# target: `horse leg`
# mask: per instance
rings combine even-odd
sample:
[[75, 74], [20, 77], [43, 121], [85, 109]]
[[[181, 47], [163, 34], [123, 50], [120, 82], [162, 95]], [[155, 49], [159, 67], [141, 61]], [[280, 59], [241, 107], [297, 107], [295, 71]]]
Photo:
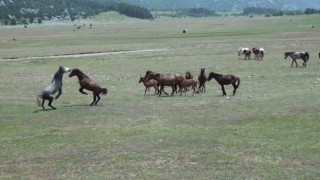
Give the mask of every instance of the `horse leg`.
[[93, 100], [91, 104], [89, 105], [91, 106], [95, 103], [96, 99], [96, 95], [94, 93], [93, 96]]
[[237, 85], [234, 83], [236, 82], [232, 83], [233, 87], [234, 87], [233, 94], [234, 96], [236, 93]]
[[223, 96], [226, 96], [227, 95], [225, 91], [224, 85], [221, 85], [223, 93]]
[[87, 95], [88, 93], [83, 91], [84, 89], [82, 86], [79, 90], [80, 93], [85, 94]]
[[203, 89], [204, 93], [206, 92], [205, 88], [206, 90], [205, 85], [205, 84], [203, 84]]
[[160, 97], [163, 91], [165, 94], [164, 90], [164, 86], [161, 85], [160, 88], [159, 95]]
[[57, 109], [50, 104], [52, 103], [54, 98], [52, 97], [50, 97], [48, 105], [49, 106], [53, 109], [55, 109], [53, 110]]
[[293, 58], [292, 62], [291, 67], [293, 66], [294, 60]]
[[201, 89], [202, 85], [201, 83], [198, 88], [200, 93], [202, 93], [202, 87]]
[[98, 98], [96, 102], [95, 103], [96, 106], [99, 101], [101, 99], [99, 94], [98, 93], [97, 98]]
[[158, 93], [158, 89], [157, 86], [154, 86], [155, 91], [154, 95], [156, 95]]
[[58, 91], [58, 95], [54, 98], [56, 99], [60, 98], [59, 97], [62, 93], [62, 88], [60, 87]]
[[298, 67], [298, 64], [295, 58], [296, 67]]
[[46, 99], [42, 99], [42, 106], [43, 110], [45, 110], [44, 106], [45, 100]]
[[172, 97], [177, 88], [176, 85], [172, 85], [171, 88], [172, 86], [172, 91], [171, 95]]
[[146, 95], [147, 88], [146, 86], [144, 96]]

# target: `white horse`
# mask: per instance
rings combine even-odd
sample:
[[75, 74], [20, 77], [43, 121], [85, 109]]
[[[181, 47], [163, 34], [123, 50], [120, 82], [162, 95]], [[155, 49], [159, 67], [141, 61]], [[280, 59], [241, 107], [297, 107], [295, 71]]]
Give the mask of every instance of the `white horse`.
[[245, 52], [251, 51], [250, 50], [249, 48], [240, 47], [238, 50], [238, 55], [240, 60], [241, 58], [242, 57], [240, 56], [245, 55]]
[[[54, 77], [49, 85], [42, 90], [41, 95], [38, 96], [37, 101], [37, 102], [40, 107], [41, 104], [43, 109], [45, 109], [44, 106], [45, 99], [49, 101], [48, 106], [49, 106], [53, 109], [57, 109], [51, 105], [52, 102], [54, 98], [53, 96], [58, 90], [58, 94], [55, 98], [57, 100], [62, 93], [62, 82], [63, 74], [67, 72], [69, 72], [72, 70], [69, 68], [60, 66], [58, 70], [55, 74]], [[42, 105], [41, 103], [41, 98], [42, 100]]]

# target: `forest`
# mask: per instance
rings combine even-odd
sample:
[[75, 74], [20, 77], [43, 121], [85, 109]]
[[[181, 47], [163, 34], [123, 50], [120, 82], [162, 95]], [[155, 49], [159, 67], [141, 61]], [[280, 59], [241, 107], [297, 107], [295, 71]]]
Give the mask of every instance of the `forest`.
[[61, 0], [25, 0], [21, 1], [1, 0], [0, 3], [0, 21], [2, 25], [14, 25], [21, 24], [38, 23], [42, 23], [42, 20], [69, 20], [73, 21], [77, 19], [84, 19], [90, 16], [98, 14], [102, 12], [116, 11], [127, 16], [132, 17], [144, 19], [153, 19], [153, 17], [149, 10], [145, 8], [134, 5], [124, 3], [106, 2], [102, 2], [83, 0], [67, 0], [69, 1]]

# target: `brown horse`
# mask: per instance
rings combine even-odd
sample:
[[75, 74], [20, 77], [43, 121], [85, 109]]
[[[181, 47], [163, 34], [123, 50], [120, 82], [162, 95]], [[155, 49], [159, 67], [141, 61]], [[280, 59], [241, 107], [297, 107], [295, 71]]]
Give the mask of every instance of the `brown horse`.
[[185, 75], [185, 79], [193, 79], [193, 76], [190, 71], [187, 71]]
[[[240, 78], [234, 75], [225, 75], [219, 74], [212, 72], [209, 73], [208, 81], [209, 81], [213, 78], [220, 84], [222, 88], [223, 96], [227, 95], [224, 88], [224, 85], [227, 85], [232, 84], [234, 88], [233, 93], [234, 96], [236, 93], [236, 89], [239, 87], [240, 83]], [[237, 84], [235, 83], [238, 82]]]
[[[100, 88], [100, 87], [96, 82], [92, 80], [80, 70], [78, 69], [72, 69], [71, 74], [70, 72], [69, 77], [77, 76], [79, 80], [80, 87], [79, 92], [86, 95], [89, 93], [82, 91], [85, 89], [86, 89], [93, 92], [93, 101], [90, 105], [90, 106], [95, 105], [99, 102], [100, 98], [100, 94], [105, 95], [106, 95], [108, 91], [107, 90], [106, 88]], [[96, 99], [97, 98], [99, 99]]]
[[[179, 91], [181, 92], [180, 95], [181, 96], [184, 91], [186, 97], [186, 92], [189, 90], [186, 88], [191, 87], [193, 90], [193, 94], [192, 94], [193, 96], [196, 91], [198, 82], [198, 81], [194, 79], [184, 79], [181, 84], [181, 87]], [[198, 92], [196, 93], [199, 93], [199, 89]]]
[[158, 81], [158, 85], [160, 86], [159, 95], [160, 97], [163, 91], [167, 96], [169, 94], [165, 92], [164, 89], [165, 86], [170, 86], [172, 87], [172, 91], [171, 95], [173, 95], [175, 91], [176, 93], [177, 91], [177, 82], [178, 82], [176, 74], [169, 74], [171, 73], [164, 74], [156, 73], [149, 71], [147, 71], [146, 74], [147, 78], [146, 81], [153, 79], [157, 81]]
[[147, 82], [145, 77], [140, 77], [139, 83], [143, 82], [141, 83], [143, 83], [145, 87], [145, 91], [144, 95], [146, 95], [146, 94], [147, 89], [150, 95], [150, 87], [153, 87], [155, 90], [155, 94], [158, 94], [158, 83], [157, 81], [152, 79], [148, 81]]
[[198, 87], [200, 93], [204, 92], [205, 94], [205, 84], [207, 80], [207, 75], [205, 73], [205, 68], [201, 68], [201, 69], [200, 73], [198, 77], [199, 85], [199, 89]]

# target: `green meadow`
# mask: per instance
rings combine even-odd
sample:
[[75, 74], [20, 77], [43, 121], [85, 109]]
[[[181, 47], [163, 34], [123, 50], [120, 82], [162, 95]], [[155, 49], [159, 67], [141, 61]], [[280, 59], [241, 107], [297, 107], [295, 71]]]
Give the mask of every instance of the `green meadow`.
[[[320, 39], [320, 25], [319, 16], [247, 17], [186, 18], [180, 19], [161, 18], [151, 21], [128, 19], [114, 15], [110, 18], [102, 15], [90, 19], [72, 22], [45, 22], [41, 25], [6, 27], [0, 27], [0, 179], [318, 179], [320, 175], [320, 73], [319, 45]], [[147, 70], [184, 74], [190, 70], [196, 79], [202, 67], [206, 67], [206, 73], [234, 74], [240, 77], [241, 82], [236, 95], [232, 96], [232, 86], [225, 86], [228, 96], [222, 96], [221, 87], [214, 79], [206, 83], [206, 93], [192, 95], [189, 91], [186, 96], [153, 96], [154, 90], [144, 96], [144, 85], [137, 83]], [[59, 65], [80, 69], [101, 86], [108, 89], [108, 96], [102, 96], [97, 106], [88, 106], [92, 101], [92, 94], [86, 95], [79, 93], [78, 79], [64, 74], [63, 94], [52, 103], [58, 110], [51, 110], [45, 103], [46, 111], [36, 105], [36, 98], [51, 81]], [[263, 61], [239, 59], [237, 53], [239, 46], [252, 48], [257, 46], [265, 48], [265, 56]], [[311, 56], [306, 67], [302, 67], [302, 61], [298, 60], [299, 67], [290, 67], [291, 59], [284, 59], [285, 51], [308, 51]], [[109, 52], [109, 54], [84, 56], [85, 53]], [[171, 88], [165, 87], [166, 92], [171, 92]], [[83, 54], [75, 57], [62, 56]], [[187, 29], [187, 33], [182, 33], [182, 29]]]

